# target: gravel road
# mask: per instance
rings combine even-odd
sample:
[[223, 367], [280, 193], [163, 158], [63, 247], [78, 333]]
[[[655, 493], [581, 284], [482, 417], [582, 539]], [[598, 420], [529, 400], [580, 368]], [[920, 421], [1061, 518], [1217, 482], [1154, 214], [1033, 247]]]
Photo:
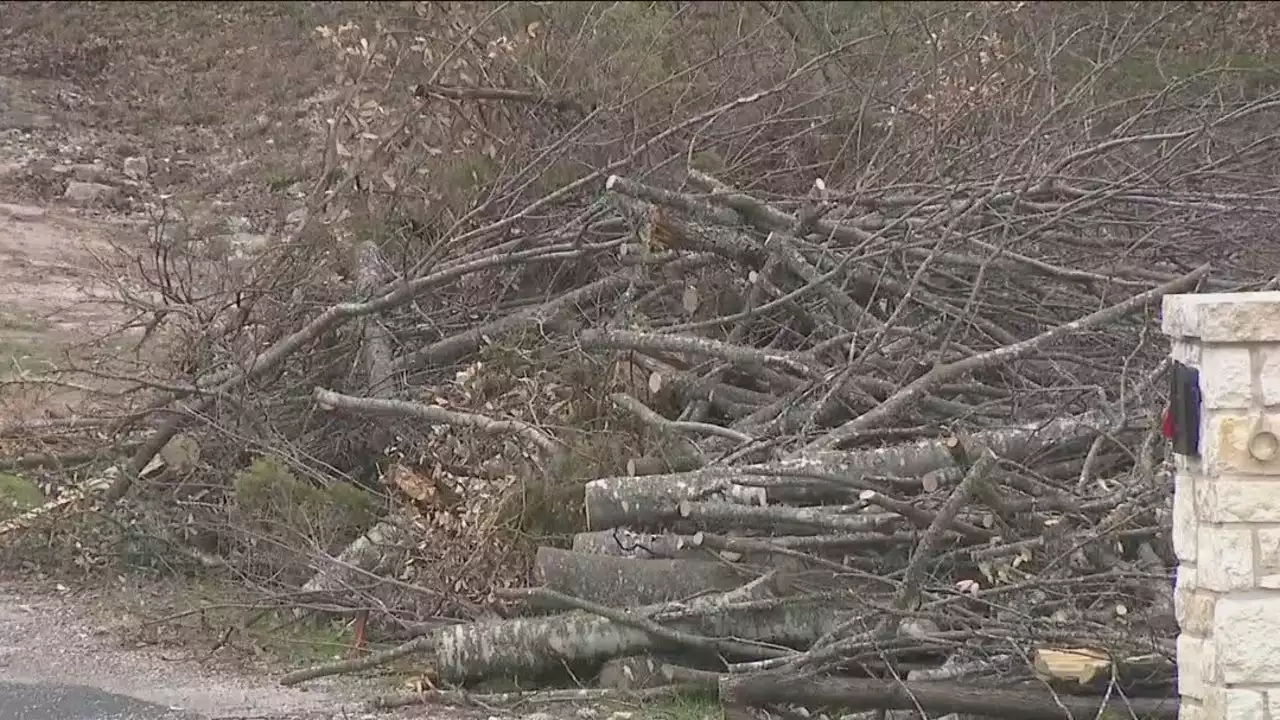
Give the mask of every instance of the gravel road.
[[0, 720], [113, 720], [127, 718], [141, 720], [231, 720], [243, 717], [258, 720], [308, 720], [390, 718], [397, 715], [368, 714], [361, 701], [366, 695], [351, 683], [317, 681], [305, 689], [281, 688], [270, 675], [216, 669], [195, 660], [171, 657], [150, 648], [126, 648], [121, 643], [118, 623], [112, 623], [110, 613], [86, 598], [0, 583]]

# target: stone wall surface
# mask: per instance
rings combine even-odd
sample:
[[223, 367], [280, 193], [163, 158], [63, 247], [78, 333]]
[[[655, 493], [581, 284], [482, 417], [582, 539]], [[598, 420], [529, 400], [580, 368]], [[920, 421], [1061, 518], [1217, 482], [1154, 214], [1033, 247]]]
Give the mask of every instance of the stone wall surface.
[[1176, 456], [1173, 541], [1179, 562], [1175, 595], [1176, 611], [1180, 629], [1178, 652], [1181, 717], [1186, 720], [1280, 720], [1280, 292], [1175, 295], [1164, 298], [1163, 329], [1172, 340], [1171, 359], [1199, 370], [1200, 414], [1199, 455]]

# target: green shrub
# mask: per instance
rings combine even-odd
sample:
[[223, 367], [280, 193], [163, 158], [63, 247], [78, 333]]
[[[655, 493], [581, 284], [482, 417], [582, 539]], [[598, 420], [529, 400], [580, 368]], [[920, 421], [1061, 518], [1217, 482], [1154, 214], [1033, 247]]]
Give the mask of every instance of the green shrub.
[[317, 486], [299, 478], [279, 461], [269, 457], [259, 457], [249, 467], [237, 474], [233, 481], [233, 496], [238, 509], [263, 530], [274, 535], [299, 535], [312, 539], [324, 547], [339, 539], [352, 537], [371, 525], [377, 517], [378, 501], [373, 495], [352, 485], [337, 483], [326, 486]]

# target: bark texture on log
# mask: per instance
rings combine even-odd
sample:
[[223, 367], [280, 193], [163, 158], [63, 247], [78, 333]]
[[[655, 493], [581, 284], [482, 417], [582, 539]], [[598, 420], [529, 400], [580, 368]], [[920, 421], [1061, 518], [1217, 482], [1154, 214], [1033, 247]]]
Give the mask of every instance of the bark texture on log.
[[631, 526], [638, 529], [657, 526], [680, 517], [681, 502], [710, 497], [723, 497], [736, 503], [762, 505], [766, 503], [766, 491], [762, 488], [746, 487], [732, 482], [730, 473], [724, 470], [644, 476], [600, 478], [587, 483], [584, 497], [588, 529], [604, 529], [619, 526]]
[[750, 579], [726, 563], [700, 560], [632, 559], [580, 553], [547, 547], [539, 547], [535, 562], [537, 575], [547, 587], [578, 598], [613, 607], [626, 607], [684, 600], [709, 591], [725, 592], [740, 586]]
[[794, 703], [809, 707], [832, 706], [850, 710], [922, 710], [928, 713], [963, 713], [1015, 720], [1065, 720], [1102, 717], [1142, 718], [1148, 720], [1177, 720], [1179, 704], [1177, 697], [1155, 699], [1112, 696], [1109, 701], [1103, 697], [1082, 697], [1057, 694], [1039, 684], [1028, 684], [1014, 688], [981, 687], [950, 682], [897, 682], [873, 679], [797, 678], [792, 675], [755, 673], [722, 678], [720, 685], [720, 697], [723, 702], [740, 705], [756, 705], [774, 703]]
[[574, 552], [625, 558], [650, 559], [664, 558], [669, 559], [708, 559], [714, 556], [710, 552], [697, 546], [692, 535], [683, 535], [672, 533], [641, 533], [622, 528], [579, 533], [574, 536], [572, 548]]
[[396, 518], [389, 520], [381, 520], [344, 549], [337, 557], [335, 562], [326, 557], [318, 562], [317, 572], [302, 588], [303, 593], [335, 591], [347, 586], [368, 583], [360, 571], [380, 575], [392, 570], [397, 566], [405, 550], [412, 546], [412, 539], [407, 528], [411, 521], [406, 518]]
[[[835, 475], [859, 477], [868, 475], [919, 476], [931, 471], [952, 466], [955, 462], [953, 451], [945, 440], [932, 440], [861, 451], [818, 451], [779, 462], [776, 467], [785, 471], [806, 470]], [[1012, 460], [1020, 460], [1048, 447], [1093, 437], [1102, 429], [1109, 428], [1112, 419], [1101, 413], [1088, 413], [1080, 415], [1056, 419], [1035, 425], [979, 432], [968, 437], [965, 443], [988, 447], [995, 455]], [[768, 468], [759, 468], [760, 473], [768, 475]]]
[[[535, 675], [567, 663], [591, 662], [600, 663], [614, 657], [640, 654], [660, 648], [661, 644], [645, 632], [596, 616], [577, 611], [553, 616], [520, 618], [452, 626], [435, 631], [431, 638], [438, 676], [446, 682], [463, 682], [499, 674], [519, 676]], [[717, 598], [703, 598], [688, 605], [713, 607], [705, 614], [662, 624], [678, 631], [713, 637], [729, 637], [790, 647], [805, 647], [835, 627], [846, 615], [826, 606], [796, 605], [724, 612], [713, 609]], [[662, 608], [651, 606], [631, 611], [643, 617]]]

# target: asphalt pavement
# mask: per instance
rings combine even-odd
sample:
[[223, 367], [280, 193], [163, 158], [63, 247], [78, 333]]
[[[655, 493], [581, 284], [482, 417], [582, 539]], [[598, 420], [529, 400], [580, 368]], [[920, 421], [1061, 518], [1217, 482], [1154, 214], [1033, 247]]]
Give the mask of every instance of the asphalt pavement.
[[4, 720], [196, 720], [200, 716], [173, 710], [164, 706], [86, 686], [43, 683], [27, 684], [0, 681], [0, 717]]

